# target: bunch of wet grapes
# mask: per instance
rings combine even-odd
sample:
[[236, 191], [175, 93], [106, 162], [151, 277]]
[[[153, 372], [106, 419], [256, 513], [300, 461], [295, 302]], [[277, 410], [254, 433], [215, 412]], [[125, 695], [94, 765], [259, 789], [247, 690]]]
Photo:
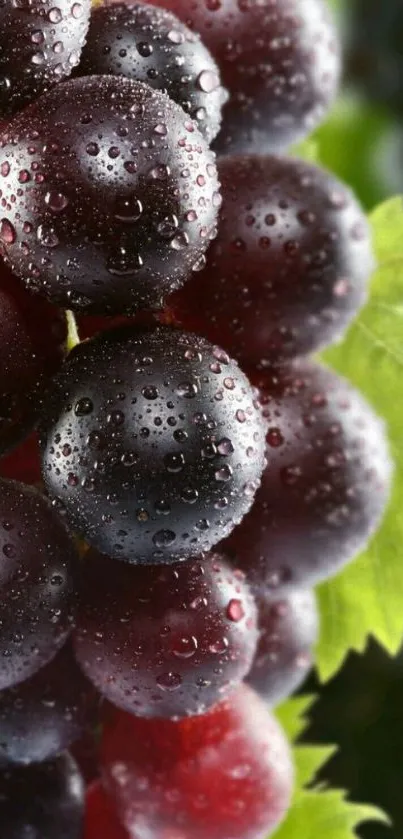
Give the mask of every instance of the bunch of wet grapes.
[[287, 739], [269, 709], [296, 690], [311, 667], [318, 626], [314, 585], [335, 574], [361, 550], [379, 525], [388, 497], [392, 471], [383, 424], [349, 384], [311, 358], [312, 354], [340, 337], [365, 300], [373, 259], [366, 220], [351, 191], [323, 170], [285, 153], [323, 119], [337, 91], [340, 67], [339, 42], [324, 0], [165, 0], [153, 4], [115, 2], [90, 9], [90, 0], [0, 0], [0, 351], [0, 821], [4, 839], [267, 839], [287, 812], [294, 783]]

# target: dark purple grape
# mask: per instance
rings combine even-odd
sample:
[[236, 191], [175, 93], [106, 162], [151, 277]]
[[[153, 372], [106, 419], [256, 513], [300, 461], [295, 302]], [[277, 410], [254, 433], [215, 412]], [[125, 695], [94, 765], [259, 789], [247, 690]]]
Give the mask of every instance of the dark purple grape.
[[340, 336], [365, 300], [368, 279], [374, 266], [369, 227], [363, 212], [349, 189], [324, 170], [297, 159], [274, 157], [241, 156], [224, 158], [219, 163], [219, 175], [222, 185], [223, 201], [218, 236], [208, 253], [206, 269], [191, 278], [168, 302], [177, 320], [185, 326], [221, 343], [227, 351], [247, 364], [264, 367], [315, 350]]
[[312, 590], [297, 590], [281, 600], [274, 599], [265, 593], [256, 593], [256, 602], [258, 609], [258, 627], [260, 634], [256, 654], [246, 681], [272, 706], [285, 699], [301, 685], [313, 664], [312, 648], [317, 639], [319, 618], [315, 595]]
[[335, 574], [363, 548], [380, 523], [389, 495], [392, 469], [384, 426], [363, 398], [344, 380], [331, 371], [311, 361], [298, 363], [275, 374], [262, 376], [259, 382], [264, 413], [267, 423], [267, 465], [252, 510], [220, 548], [234, 559], [235, 566], [242, 569], [257, 592], [286, 590], [292, 587], [309, 587]]
[[93, 721], [99, 700], [92, 687], [83, 676], [75, 661], [70, 645], [67, 645], [53, 660], [30, 679], [12, 688], [0, 692], [0, 764], [27, 764], [44, 761], [54, 757], [67, 748], [82, 735], [88, 725]]
[[88, 29], [91, 5], [90, 0], [0, 0], [0, 118], [11, 115], [36, 98], [42, 93], [70, 74], [74, 67], [79, 63], [80, 55]]
[[86, 675], [111, 703], [138, 716], [176, 718], [201, 714], [231, 691], [243, 678], [250, 669], [256, 648], [257, 638], [255, 603], [243, 579], [218, 554], [210, 554], [188, 562], [164, 566], [140, 566], [126, 565], [93, 552], [85, 557], [80, 607], [74, 641], [77, 659]]
[[197, 124], [201, 133], [210, 142], [215, 138], [220, 128], [222, 107], [227, 98], [221, 84], [217, 65], [198, 35], [190, 30], [172, 14], [162, 9], [143, 3], [129, 2], [100, 6], [93, 11], [86, 45], [84, 49], [79, 71], [80, 75], [120, 75], [149, 84], [153, 88], [167, 93]]
[[22, 440], [34, 427], [42, 406], [44, 391], [48, 385], [53, 374], [58, 370], [67, 351], [67, 329], [65, 315], [47, 302], [39, 298], [34, 299], [25, 289], [4, 264], [0, 256], [0, 353], [2, 361], [0, 372], [0, 454], [4, 453]]
[[154, 4], [167, 7], [191, 28], [198, 32], [217, 62], [223, 82], [230, 92], [230, 102], [225, 106], [223, 126], [215, 146], [218, 151], [228, 153], [244, 151], [256, 152], [281, 150], [310, 133], [317, 124], [323, 120], [337, 92], [340, 73], [340, 48], [339, 39], [330, 16], [328, 4], [322, 0], [225, 0], [153, 0]]
[[0, 479], [0, 690], [5, 689], [28, 679], [51, 660], [63, 645], [71, 630], [74, 601], [73, 569], [77, 559], [74, 543], [48, 500], [35, 489], [16, 482]]
[[232, 530], [251, 506], [263, 470], [265, 429], [253, 390], [244, 374], [225, 352], [202, 338], [163, 327], [150, 331], [121, 327], [101, 334], [74, 349], [55, 383], [42, 429], [43, 475], [50, 495], [64, 511], [72, 526], [92, 545], [104, 553], [134, 563], [173, 562], [208, 550]]
[[81, 839], [82, 835], [84, 812], [84, 790], [82, 780], [76, 764], [67, 753], [56, 759], [42, 764], [0, 771], [0, 811], [1, 839]]
[[103, 76], [74, 79], [47, 93], [11, 121], [1, 143], [0, 168], [2, 172], [3, 218], [0, 212], [0, 242], [13, 269], [30, 290], [38, 291], [64, 307], [102, 314], [122, 313], [144, 307], [161, 306], [161, 296], [178, 287], [192, 271], [199, 268], [211, 239], [214, 235], [220, 197], [214, 156], [192, 120], [166, 95], [143, 84], [123, 78]]
[[282, 729], [265, 704], [249, 687], [242, 685], [225, 701], [217, 705], [208, 714], [176, 722], [156, 719], [145, 720], [118, 710], [105, 726], [101, 749], [104, 782], [114, 804], [117, 816], [125, 826], [132, 838], [163, 839], [268, 839], [285, 816], [290, 800], [293, 782], [293, 770], [290, 750]]

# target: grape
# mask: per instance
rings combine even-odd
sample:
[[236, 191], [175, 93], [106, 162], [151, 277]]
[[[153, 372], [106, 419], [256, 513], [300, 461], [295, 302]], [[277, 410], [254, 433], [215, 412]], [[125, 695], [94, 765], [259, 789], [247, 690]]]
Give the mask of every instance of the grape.
[[236, 567], [246, 572], [249, 580], [257, 591], [279, 591], [299, 587], [309, 587], [335, 574], [363, 548], [380, 523], [389, 495], [392, 468], [383, 424], [358, 392], [333, 372], [313, 362], [303, 361], [272, 375], [266, 374], [256, 381], [261, 389], [261, 399], [267, 424], [267, 465], [252, 511], [218, 549], [233, 556]]
[[59, 368], [66, 351], [67, 328], [64, 314], [58, 311], [46, 301], [31, 296], [5, 266], [0, 257], [0, 352], [2, 360], [0, 371], [0, 453], [4, 453], [19, 442], [30, 432], [38, 418], [41, 409], [44, 392], [52, 376]]
[[253, 390], [238, 366], [219, 348], [196, 336], [161, 327], [151, 331], [142, 331], [134, 327], [121, 327], [101, 334], [77, 347], [69, 356], [52, 392], [42, 430], [43, 474], [50, 495], [64, 511], [72, 526], [93, 546], [105, 554], [137, 563], [173, 562], [208, 550], [229, 532], [251, 506], [263, 470], [265, 429]]
[[196, 839], [265, 839], [281, 821], [289, 804], [292, 782], [292, 768], [288, 744], [276, 720], [269, 714], [265, 705], [247, 686], [241, 686], [229, 699], [216, 706], [205, 716], [195, 717], [179, 722], [143, 719], [121, 712], [105, 727], [101, 749], [101, 758], [108, 791], [115, 802], [118, 816], [132, 837], [146, 834], [148, 839], [175, 836]]
[[264, 593], [257, 593], [256, 598], [258, 609], [258, 625], [260, 632], [260, 638], [252, 667], [247, 679], [248, 683], [267, 701], [273, 706], [286, 698], [300, 686], [312, 666], [312, 648], [317, 639], [319, 618], [315, 596], [313, 590], [297, 590], [281, 600], [275, 600]]
[[75, 635], [76, 658], [87, 676], [111, 703], [139, 716], [160, 717], [180, 717], [203, 713], [236, 686], [250, 669], [257, 644], [256, 611], [254, 601], [241, 577], [219, 555], [211, 554], [189, 562], [166, 566], [137, 566], [121, 564], [116, 568], [116, 561], [91, 552], [85, 558], [80, 607]]
[[79, 738], [94, 717], [98, 699], [90, 684], [85, 680], [76, 664], [72, 650], [68, 644], [52, 661], [29, 680], [0, 693], [0, 764], [12, 763], [19, 764], [27, 764], [44, 761], [54, 757]]
[[4, 457], [0, 459], [0, 476], [30, 484], [41, 484], [41, 465], [37, 433], [32, 433], [26, 440], [10, 453]]
[[122, 2], [111, 6], [100, 6], [94, 10], [80, 68], [80, 75], [122, 75], [148, 84], [155, 89], [164, 91], [196, 122], [202, 135], [210, 142], [215, 138], [220, 128], [222, 106], [228, 97], [221, 86], [218, 68], [199, 36], [191, 31], [171, 13], [143, 3]]
[[40, 292], [59, 305], [96, 314], [120, 314], [143, 307], [160, 307], [162, 295], [177, 288], [193, 270], [200, 267], [211, 238], [215, 235], [215, 224], [220, 201], [214, 156], [194, 124], [179, 106], [162, 93], [122, 77], [96, 76], [71, 80], [46, 94], [11, 121], [1, 141], [0, 166], [4, 209], [0, 224], [0, 242], [13, 269], [29, 289]]
[[19, 110], [27, 103], [34, 100], [43, 92], [70, 74], [72, 70], [78, 63], [88, 28], [91, 4], [89, 0], [56, 0], [31, 0], [1, 0], [0, 5], [0, 119]]
[[232, 354], [247, 364], [266, 366], [315, 350], [339, 337], [365, 300], [368, 279], [374, 265], [368, 224], [352, 193], [331, 175], [315, 166], [292, 158], [245, 156], [224, 158], [218, 164], [224, 199], [218, 237], [209, 251], [206, 268], [190, 280], [168, 303], [177, 320], [214, 341], [218, 341]]
[[95, 782], [89, 787], [86, 797], [85, 822], [84, 839], [129, 839], [127, 832], [120, 824], [114, 811], [113, 807], [104, 790], [99, 782]]
[[51, 660], [63, 645], [71, 629], [74, 600], [73, 572], [76, 556], [74, 545], [63, 524], [52, 509], [50, 502], [35, 489], [18, 483], [0, 479], [0, 690], [5, 689], [28, 679]]
[[216, 150], [227, 153], [246, 151], [259, 152], [281, 150], [310, 133], [325, 116], [337, 92], [340, 73], [340, 49], [339, 40], [328, 10], [328, 4], [318, 0], [222, 0], [152, 0], [157, 5], [167, 6], [191, 28], [197, 31], [217, 62], [223, 82], [230, 92], [230, 102], [225, 106], [223, 127], [216, 143]]
[[84, 793], [82, 781], [76, 765], [69, 755], [65, 754], [52, 761], [29, 767], [22, 767], [0, 772], [0, 819], [2, 839], [81, 839], [83, 819], [83, 801]]

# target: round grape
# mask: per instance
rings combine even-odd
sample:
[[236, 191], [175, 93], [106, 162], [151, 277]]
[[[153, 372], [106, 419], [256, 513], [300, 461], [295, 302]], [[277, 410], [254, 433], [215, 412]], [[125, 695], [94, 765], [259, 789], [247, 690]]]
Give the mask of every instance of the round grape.
[[241, 686], [231, 697], [204, 716], [187, 719], [181, 722], [141, 719], [120, 711], [105, 727], [101, 749], [101, 757], [107, 790], [114, 800], [118, 816], [132, 837], [141, 831], [150, 839], [158, 839], [163, 835], [190, 836], [194, 839], [264, 839], [272, 833], [282, 819], [289, 805], [292, 785], [292, 769], [289, 747], [277, 722], [269, 713], [265, 704], [247, 686]]
[[63, 645], [71, 630], [74, 601], [73, 569], [76, 562], [76, 550], [70, 536], [48, 500], [35, 489], [12, 481], [0, 480], [0, 690], [5, 689], [28, 679], [51, 660]]
[[121, 563], [117, 568], [115, 560], [93, 553], [85, 557], [80, 607], [74, 639], [77, 659], [86, 675], [112, 704], [139, 716], [176, 718], [203, 713], [232, 690], [250, 669], [257, 644], [256, 611], [254, 601], [242, 579], [220, 556], [213, 554], [184, 563], [164, 566], [136, 566]]
[[[0, 352], [2, 360], [0, 371], [0, 454], [4, 453], [22, 440], [34, 427], [42, 407], [44, 392], [48, 386], [52, 377], [59, 368], [67, 350], [66, 344], [67, 332], [65, 316], [46, 301], [37, 297], [33, 298], [5, 266], [0, 257]], [[0, 173], [0, 188], [2, 178]]]
[[192, 120], [166, 95], [143, 84], [121, 77], [95, 76], [71, 80], [46, 94], [10, 123], [0, 143], [0, 166], [4, 209], [0, 213], [0, 243], [15, 273], [21, 277], [28, 288], [47, 296], [61, 306], [97, 314], [121, 314], [141, 308], [161, 306], [161, 297], [176, 288], [203, 263], [204, 254], [216, 231], [215, 226], [220, 199], [214, 156]]
[[392, 469], [384, 426], [363, 398], [344, 380], [331, 371], [313, 362], [303, 361], [274, 374], [262, 375], [259, 384], [264, 413], [267, 423], [267, 466], [252, 510], [220, 548], [234, 559], [235, 567], [243, 569], [256, 590], [278, 591], [293, 587], [309, 587], [335, 574], [363, 548], [379, 525], [389, 497]]
[[223, 127], [215, 145], [219, 152], [229, 153], [246, 151], [255, 152], [282, 150], [311, 132], [324, 118], [337, 93], [340, 74], [340, 44], [327, 4], [321, 0], [225, 0], [152, 0], [157, 5], [165, 5], [191, 28], [198, 32], [217, 62], [223, 82], [230, 94], [230, 99], [224, 110]]
[[63, 510], [71, 524], [90, 544], [107, 555], [137, 563], [173, 562], [208, 550], [232, 530], [251, 506], [264, 466], [264, 427], [253, 389], [237, 365], [225, 353], [202, 338], [163, 327], [143, 332], [134, 327], [122, 327], [101, 334], [77, 347], [69, 356], [52, 392], [42, 430], [43, 476], [50, 495]]
[[167, 302], [178, 322], [221, 344], [229, 352], [244, 363], [263, 367], [311, 352], [335, 340], [341, 335], [364, 302], [367, 294], [367, 281], [374, 266], [369, 226], [351, 191], [324, 170], [297, 159], [274, 157], [241, 156], [224, 158], [219, 163], [219, 175], [222, 185], [223, 200], [218, 237], [208, 253], [206, 268], [192, 279]]
[[84, 839], [121, 839], [130, 839], [129, 835], [120, 824], [115, 813], [113, 806], [100, 782], [96, 781], [88, 788], [86, 796], [85, 819]]
[[39, 763], [56, 756], [78, 739], [95, 717], [95, 710], [98, 703], [97, 696], [91, 685], [85, 680], [76, 664], [72, 650], [68, 644], [53, 660], [30, 679], [14, 687], [0, 692], [0, 764], [4, 765], [8, 763], [21, 764]]
[[84, 792], [82, 780], [76, 764], [67, 753], [52, 761], [28, 767], [22, 767], [0, 771], [0, 818], [2, 839], [67, 839], [81, 839], [84, 813]]
[[33, 101], [42, 93], [69, 75], [79, 62], [81, 50], [84, 44], [89, 24], [91, 4], [90, 0], [55, 0], [7, 0], [1, 0], [0, 5], [0, 119], [16, 112], [29, 102]]
[[285, 699], [301, 685], [313, 664], [312, 648], [317, 639], [319, 619], [315, 593], [311, 590], [297, 590], [281, 600], [270, 598], [266, 593], [256, 594], [256, 601], [258, 609], [258, 626], [260, 635], [256, 654], [247, 681], [259, 695], [273, 706]]
[[[80, 66], [80, 75], [120, 75], [149, 84], [153, 88], [167, 93], [197, 124], [200, 131], [209, 143], [215, 138], [220, 128], [222, 107], [227, 98], [226, 94], [220, 83], [219, 71], [216, 64], [198, 35], [190, 30], [172, 14], [162, 9], [143, 3], [120, 2], [110, 6], [99, 6], [93, 11], [86, 45]], [[166, 127], [160, 126], [160, 131], [163, 135]]]

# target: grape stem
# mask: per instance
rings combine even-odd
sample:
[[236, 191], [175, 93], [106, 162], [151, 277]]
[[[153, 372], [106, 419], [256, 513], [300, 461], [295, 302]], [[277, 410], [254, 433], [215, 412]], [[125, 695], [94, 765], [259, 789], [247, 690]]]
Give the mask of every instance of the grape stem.
[[67, 338], [67, 351], [70, 352], [80, 343], [80, 339], [77, 326], [77, 323], [73, 312], [67, 309], [66, 313], [67, 327], [68, 331]]

